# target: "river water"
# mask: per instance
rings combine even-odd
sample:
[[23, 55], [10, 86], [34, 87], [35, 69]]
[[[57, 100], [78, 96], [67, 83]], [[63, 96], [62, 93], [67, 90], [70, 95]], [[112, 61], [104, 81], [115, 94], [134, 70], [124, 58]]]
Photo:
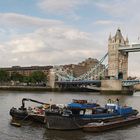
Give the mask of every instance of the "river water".
[[[98, 103], [102, 105], [104, 105], [107, 101], [110, 98], [114, 100], [117, 98], [119, 98], [122, 105], [129, 105], [136, 109], [140, 111], [140, 92], [135, 92], [132, 96], [122, 95], [101, 95], [98, 93], [84, 92], [75, 92], [77, 93], [69, 92], [61, 92], [63, 93], [55, 92], [26, 92], [6, 91], [0, 91], [0, 140], [140, 140], [140, 124], [139, 124], [129, 127], [122, 128], [106, 132], [100, 133], [92, 133], [82, 132], [81, 130], [69, 131], [63, 131], [47, 130], [44, 125], [36, 123], [30, 122], [26, 122], [20, 127], [15, 127], [10, 125], [10, 120], [11, 118], [9, 114], [9, 111], [12, 106], [17, 107], [21, 106], [21, 102], [22, 98], [31, 98], [40, 101], [50, 103], [56, 103], [60, 104], [67, 103], [72, 101], [72, 99], [86, 99], [89, 101], [93, 101]], [[28, 102], [25, 104], [28, 106], [33, 106], [38, 105]]]

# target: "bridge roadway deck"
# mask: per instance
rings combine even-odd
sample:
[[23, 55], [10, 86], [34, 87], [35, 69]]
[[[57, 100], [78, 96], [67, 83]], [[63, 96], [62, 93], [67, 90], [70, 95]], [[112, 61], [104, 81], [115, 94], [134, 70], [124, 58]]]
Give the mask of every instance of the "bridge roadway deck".
[[130, 45], [127, 47], [123, 47], [123, 46], [119, 48], [119, 51], [128, 52], [139, 52], [140, 50], [140, 44], [132, 44], [134, 45]]
[[79, 81], [56, 81], [55, 83], [59, 85], [65, 86], [72, 85], [101, 85], [101, 80], [83, 80]]
[[[80, 85], [85, 86], [89, 86], [94, 85], [98, 87], [101, 86], [101, 81], [103, 80], [82, 80], [80, 81], [56, 81], [55, 84], [57, 84], [59, 86], [66, 86], [64, 87], [69, 86], [82, 86]], [[121, 80], [121, 83], [122, 81], [122, 86], [126, 87], [131, 86], [138, 84], [140, 84], [140, 80]], [[116, 80], [116, 81], [120, 81], [120, 80]]]
[[125, 87], [132, 86], [138, 84], [140, 84], [140, 80], [122, 80], [122, 86], [127, 86]]

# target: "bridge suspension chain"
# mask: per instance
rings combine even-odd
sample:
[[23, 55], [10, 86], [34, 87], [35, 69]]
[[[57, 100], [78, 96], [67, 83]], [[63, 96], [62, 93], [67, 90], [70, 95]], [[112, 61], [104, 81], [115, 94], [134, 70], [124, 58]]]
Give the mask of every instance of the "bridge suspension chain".
[[[60, 66], [58, 66], [54, 67], [55, 73], [58, 79], [58, 81], [68, 81], [83, 80], [87, 80], [91, 79], [92, 76], [95, 75], [96, 70], [99, 68], [99, 67], [104, 61], [108, 55], [108, 53], [106, 53], [99, 62], [98, 64], [93, 67], [88, 71], [80, 76], [76, 78], [72, 75], [70, 74], [64, 69]], [[104, 69], [104, 70], [98, 73], [97, 74], [98, 77], [100, 73], [101, 74], [106, 70], [106, 66]]]
[[57, 67], [54, 67], [56, 76], [58, 77], [58, 81], [72, 81], [72, 80], [76, 78], [69, 74], [68, 73], [66, 70], [59, 66], [55, 66]]
[[104, 56], [103, 58], [102, 56], [102, 58], [97, 65], [93, 67], [88, 71], [80, 76], [75, 79], [77, 80], [82, 80], [89, 79], [89, 77], [91, 77], [93, 75], [100, 65], [101, 65], [108, 55], [108, 54], [107, 52]]
[[108, 68], [108, 64], [107, 64], [104, 69], [97, 74], [97, 77], [102, 76], [103, 76], [104, 79], [105, 75], [101, 75], [105, 73], [105, 72]]

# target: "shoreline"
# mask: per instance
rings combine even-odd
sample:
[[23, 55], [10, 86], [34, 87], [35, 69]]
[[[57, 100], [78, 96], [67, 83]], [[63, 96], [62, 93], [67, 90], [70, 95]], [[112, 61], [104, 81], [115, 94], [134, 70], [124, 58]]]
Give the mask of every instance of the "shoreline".
[[19, 91], [40, 91], [44, 92], [42, 91], [57, 92], [63, 92], [67, 91], [74, 92], [100, 92], [92, 89], [82, 88], [70, 88], [64, 89], [56, 88], [52, 88], [37, 86], [0, 86], [0, 90], [4, 90]]
[[[66, 89], [56, 88], [52, 88], [37, 86], [0, 86], [0, 90], [3, 90], [7, 91], [5, 90], [14, 91], [20, 91], [18, 92], [23, 91], [33, 91], [48, 92], [46, 91], [51, 92], [67, 92], [65, 91], [70, 92], [98, 92], [99, 94], [103, 94], [110, 95], [112, 94], [121, 95], [119, 94], [124, 95], [130, 95], [134, 94], [132, 92], [124, 91], [119, 91], [121, 90], [117, 91], [110, 90], [104, 91], [100, 91], [91, 89], [83, 88], [66, 88], [68, 89], [64, 88]], [[135, 90], [135, 92], [140, 91], [140, 90]]]

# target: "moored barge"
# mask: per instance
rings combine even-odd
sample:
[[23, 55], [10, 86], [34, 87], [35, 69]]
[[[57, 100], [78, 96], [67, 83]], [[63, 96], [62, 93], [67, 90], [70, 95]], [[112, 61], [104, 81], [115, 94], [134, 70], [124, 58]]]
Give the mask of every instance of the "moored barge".
[[[43, 123], [44, 123], [45, 115], [45, 109], [49, 107], [51, 105], [46, 103], [45, 103], [35, 100], [27, 98], [23, 98], [22, 101], [22, 106], [19, 108], [12, 107], [10, 110], [10, 115], [11, 115], [13, 120], [32, 120], [37, 121]], [[37, 106], [33, 108], [30, 107], [26, 108], [25, 105], [25, 101], [29, 101], [37, 103], [42, 105], [41, 106]]]
[[83, 131], [90, 132], [100, 132], [110, 130], [117, 128], [123, 127], [126, 126], [135, 124], [140, 123], [140, 115], [136, 116], [132, 116], [121, 119], [115, 121], [107, 122], [102, 122], [98, 123], [100, 122], [95, 122], [87, 124], [88, 125], [83, 126]]
[[70, 106], [70, 107], [65, 108], [62, 110], [56, 109], [58, 110], [51, 110], [49, 109], [45, 111], [45, 113], [46, 125], [48, 129], [67, 130], [81, 129], [83, 126], [89, 123], [94, 122], [102, 122], [100, 121], [108, 122], [112, 120], [116, 120], [118, 118], [125, 118], [133, 115], [137, 115], [139, 111], [132, 109], [132, 107], [125, 106], [121, 106], [117, 104], [108, 103], [105, 107], [95, 107], [87, 108], [82, 106], [82, 108], [75, 108]]

